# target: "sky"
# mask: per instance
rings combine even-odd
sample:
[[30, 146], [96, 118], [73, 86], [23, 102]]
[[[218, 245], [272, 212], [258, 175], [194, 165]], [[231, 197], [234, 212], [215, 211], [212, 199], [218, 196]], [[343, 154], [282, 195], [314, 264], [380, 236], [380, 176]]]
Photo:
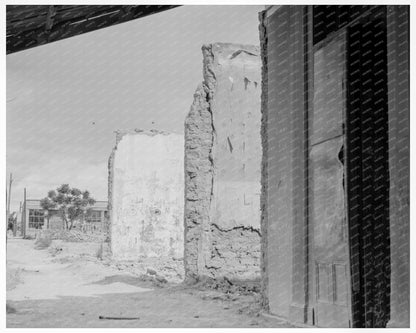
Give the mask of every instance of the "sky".
[[16, 211], [23, 200], [23, 188], [27, 188], [27, 199], [39, 199], [45, 197], [48, 191], [64, 183], [89, 191], [96, 200], [107, 200], [108, 158], [115, 144], [115, 130], [120, 129], [157, 129], [179, 133], [184, 133], [184, 121], [192, 103], [196, 87], [202, 80], [202, 59], [201, 46], [208, 43], [227, 42], [259, 45], [258, 14], [265, 7], [252, 5], [238, 6], [195, 6], [187, 5], [125, 23], [12, 54], [6, 56], [6, 173], [14, 173], [11, 196], [11, 211]]

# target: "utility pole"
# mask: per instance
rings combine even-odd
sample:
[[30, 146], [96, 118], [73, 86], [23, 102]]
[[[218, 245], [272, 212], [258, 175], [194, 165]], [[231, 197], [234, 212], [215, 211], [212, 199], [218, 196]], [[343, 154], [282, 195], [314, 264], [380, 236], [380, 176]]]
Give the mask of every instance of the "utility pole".
[[12, 175], [12, 173], [10, 173], [9, 182], [8, 198], [6, 199], [8, 199], [7, 206], [7, 212], [10, 213], [10, 206], [11, 192], [11, 188], [13, 180]]
[[[16, 221], [17, 221], [17, 217], [20, 215], [20, 236], [24, 235], [23, 234], [23, 230], [22, 228], [23, 228], [21, 223], [22, 221], [22, 209], [23, 211], [22, 201], [20, 201], [19, 206], [19, 214], [17, 215], [16, 216]], [[18, 224], [19, 222], [16, 222], [18, 226]]]
[[[9, 182], [8, 198], [7, 207], [7, 224], [9, 221], [10, 211], [11, 193], [12, 181], [13, 183], [12, 173], [10, 173]], [[16, 236], [16, 224], [13, 220], [13, 235]]]
[[12, 173], [10, 173], [9, 185], [9, 189], [8, 190], [6, 186], [6, 256], [7, 254], [7, 246], [8, 234], [7, 236], [9, 224], [10, 205], [11, 190], [12, 178]]
[[24, 200], [23, 204], [22, 219], [22, 236], [25, 237], [26, 235], [26, 188], [24, 188]]

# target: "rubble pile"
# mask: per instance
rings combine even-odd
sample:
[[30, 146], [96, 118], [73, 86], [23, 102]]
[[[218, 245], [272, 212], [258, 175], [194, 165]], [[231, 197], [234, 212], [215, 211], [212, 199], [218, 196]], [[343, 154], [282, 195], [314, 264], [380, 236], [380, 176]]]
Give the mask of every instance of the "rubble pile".
[[158, 284], [171, 283], [179, 283], [183, 281], [184, 277], [184, 267], [182, 258], [173, 258], [169, 259], [165, 258], [140, 258], [135, 261], [110, 261], [109, 264], [124, 272], [128, 272], [140, 277], [144, 280], [154, 281]]
[[99, 232], [89, 233], [83, 232], [79, 230], [56, 230], [50, 229], [48, 230], [42, 230], [37, 236], [37, 238], [48, 238], [52, 240], [57, 240], [59, 239], [68, 242], [104, 242], [106, 239], [106, 234]]
[[225, 277], [217, 278], [213, 278], [204, 276], [193, 282], [195, 287], [201, 290], [205, 290], [210, 289], [219, 291], [226, 294], [232, 294], [247, 295], [258, 294], [260, 291], [260, 279], [246, 280], [232, 280]]

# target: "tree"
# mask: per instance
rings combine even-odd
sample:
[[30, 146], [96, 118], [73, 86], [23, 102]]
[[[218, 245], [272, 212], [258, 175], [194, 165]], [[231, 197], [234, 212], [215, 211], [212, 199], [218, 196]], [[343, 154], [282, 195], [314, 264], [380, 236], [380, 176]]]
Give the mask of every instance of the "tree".
[[55, 190], [49, 191], [47, 197], [43, 198], [40, 203], [42, 208], [47, 211], [53, 210], [57, 210], [65, 223], [65, 227], [67, 230], [71, 230], [76, 220], [83, 219], [91, 206], [95, 204], [95, 200], [91, 197], [89, 191], [82, 191], [77, 188], [72, 188], [67, 184], [63, 184]]

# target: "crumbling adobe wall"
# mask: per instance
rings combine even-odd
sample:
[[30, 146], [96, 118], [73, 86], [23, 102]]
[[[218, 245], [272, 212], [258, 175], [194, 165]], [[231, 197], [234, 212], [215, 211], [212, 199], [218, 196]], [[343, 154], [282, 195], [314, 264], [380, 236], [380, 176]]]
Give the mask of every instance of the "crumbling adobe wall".
[[121, 260], [136, 260], [140, 258], [183, 258], [184, 244], [183, 210], [184, 204], [184, 143], [182, 135], [155, 131], [147, 131], [136, 130], [117, 133], [117, 144], [110, 157], [109, 164], [109, 212], [111, 221], [109, 227], [111, 239], [110, 243], [113, 258]]
[[261, 63], [258, 46], [216, 43], [202, 47], [204, 82], [197, 88], [192, 106], [185, 122], [185, 267], [187, 278], [197, 278], [202, 276], [241, 279], [252, 279], [260, 276], [260, 209], [261, 147], [260, 124]]

